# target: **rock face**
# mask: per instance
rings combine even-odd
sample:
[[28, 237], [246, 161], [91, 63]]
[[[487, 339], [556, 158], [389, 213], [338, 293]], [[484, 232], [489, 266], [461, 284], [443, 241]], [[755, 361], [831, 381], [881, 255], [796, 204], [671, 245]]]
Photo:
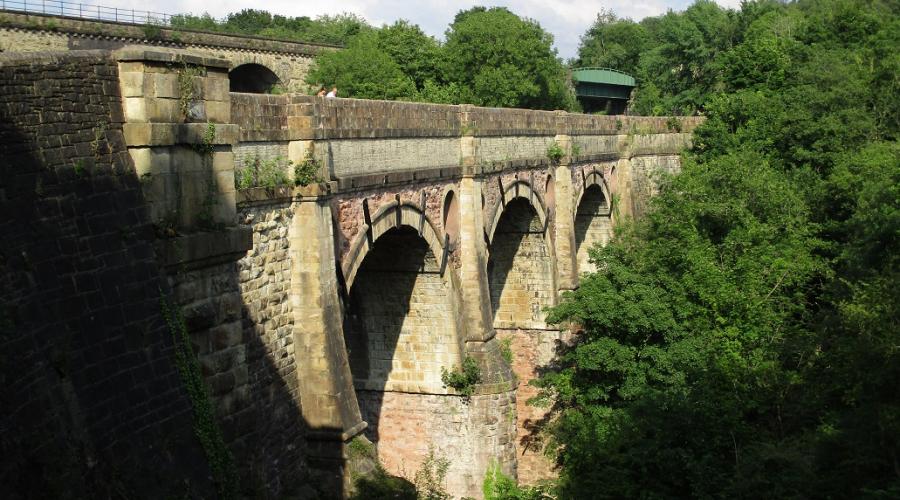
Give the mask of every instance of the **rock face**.
[[[5, 242], [0, 252], [1, 427], [8, 430], [0, 448], [9, 457], [0, 468], [0, 485], [14, 497], [40, 492], [84, 496], [125, 491], [137, 496], [212, 495], [227, 483], [241, 496], [341, 497], [351, 484], [348, 442], [364, 433], [387, 471], [412, 480], [431, 450], [450, 460], [446, 486], [453, 495], [478, 497], [485, 470], [493, 462], [525, 484], [553, 476], [535, 426], [547, 415], [525, 403], [534, 394], [528, 383], [568, 335], [545, 322], [545, 310], [588, 269], [587, 247], [605, 242], [617, 215], [641, 215], [655, 190], [654, 171], [678, 171], [678, 153], [698, 120], [682, 117], [677, 134], [667, 128], [673, 119], [606, 116], [409, 103], [227, 93], [228, 62], [175, 51], [126, 50], [0, 55], [0, 203]], [[261, 164], [276, 165], [290, 183], [296, 165], [318, 180], [309, 186], [275, 185], [236, 190], [235, 173], [258, 175]], [[469, 357], [478, 365], [478, 379], [447, 388], [444, 373], [461, 372]], [[182, 312], [186, 337], [164, 319], [161, 298]], [[188, 345], [197, 361], [198, 393], [178, 354]], [[209, 435], [221, 435], [221, 445], [210, 444]], [[228, 455], [235, 467], [223, 477]]]

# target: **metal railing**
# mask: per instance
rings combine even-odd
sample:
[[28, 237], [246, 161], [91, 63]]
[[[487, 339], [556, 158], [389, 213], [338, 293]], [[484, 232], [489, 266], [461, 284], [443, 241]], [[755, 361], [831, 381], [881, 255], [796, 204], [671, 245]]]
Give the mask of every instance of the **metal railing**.
[[87, 4], [68, 2], [57, 0], [0, 0], [0, 10], [81, 18], [143, 25], [148, 24], [166, 26], [170, 25], [172, 16], [168, 14], [130, 9], [124, 9], [93, 4]]

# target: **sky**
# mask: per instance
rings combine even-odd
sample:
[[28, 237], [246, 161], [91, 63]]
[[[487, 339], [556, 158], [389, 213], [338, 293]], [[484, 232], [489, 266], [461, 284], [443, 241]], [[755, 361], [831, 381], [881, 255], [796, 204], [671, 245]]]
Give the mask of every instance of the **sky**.
[[[426, 0], [412, 1], [390, 0], [269, 0], [265, 2], [249, 0], [217, 0], [212, 3], [208, 0], [157, 0], [149, 4], [146, 0], [101, 0], [96, 2], [105, 6], [170, 13], [210, 14], [217, 19], [249, 7], [287, 16], [308, 16], [313, 18], [320, 15], [350, 12], [361, 16], [374, 25], [390, 24], [399, 19], [405, 19], [420, 26], [426, 33], [440, 39], [457, 12], [479, 5], [490, 6], [505, 6], [518, 15], [536, 20], [547, 31], [553, 35], [559, 56], [566, 59], [576, 56], [580, 37], [592, 23], [601, 7], [610, 10], [619, 16], [637, 20], [662, 14], [669, 10], [683, 10], [694, 0], [607, 0], [603, 1], [577, 0], [506, 0], [476, 1]], [[714, 0], [720, 5], [730, 8], [739, 8], [740, 0]]]

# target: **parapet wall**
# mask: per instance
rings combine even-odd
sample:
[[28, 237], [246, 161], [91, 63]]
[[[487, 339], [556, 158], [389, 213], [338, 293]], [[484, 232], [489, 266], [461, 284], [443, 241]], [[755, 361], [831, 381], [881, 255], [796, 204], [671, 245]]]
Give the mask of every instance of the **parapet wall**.
[[0, 52], [23, 52], [81, 50], [116, 50], [126, 48], [135, 48], [167, 51], [184, 50], [192, 55], [227, 59], [231, 69], [244, 64], [258, 64], [266, 67], [277, 75], [284, 89], [303, 92], [307, 90], [305, 78], [314, 56], [324, 51], [336, 51], [338, 47], [249, 36], [188, 30], [154, 25], [142, 25], [0, 10]]
[[33, 31], [38, 30], [69, 34], [92, 39], [127, 40], [167, 47], [183, 47], [194, 46], [228, 48], [243, 50], [312, 56], [324, 51], [336, 49], [338, 47], [321, 44], [314, 44], [235, 34], [226, 34], [153, 25], [140, 25], [115, 21], [82, 19], [82, 18], [9, 11], [0, 11], [0, 28], [11, 31]]
[[[607, 161], [646, 155], [677, 154], [690, 143], [690, 135], [703, 117], [646, 117], [585, 115], [558, 111], [544, 111], [390, 101], [321, 98], [294, 94], [275, 96], [232, 93], [233, 120], [240, 128], [241, 142], [252, 143], [263, 141], [311, 141], [315, 143], [315, 154], [326, 167], [325, 176], [340, 183], [341, 189], [391, 181], [392, 176], [401, 182], [408, 177], [404, 172], [415, 172], [417, 176], [435, 176], [424, 171], [438, 171], [437, 177], [459, 176], [464, 162], [473, 162], [477, 170], [484, 172], [507, 169], [551, 165], [548, 149], [557, 144], [572, 162]], [[303, 145], [302, 152], [313, 151]], [[303, 159], [295, 155], [295, 162]]]

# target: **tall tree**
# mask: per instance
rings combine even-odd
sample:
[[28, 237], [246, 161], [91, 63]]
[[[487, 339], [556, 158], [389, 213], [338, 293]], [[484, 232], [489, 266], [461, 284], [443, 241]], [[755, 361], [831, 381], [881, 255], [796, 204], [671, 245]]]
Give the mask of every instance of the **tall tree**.
[[425, 34], [418, 25], [412, 24], [404, 20], [398, 20], [394, 24], [381, 27], [377, 33], [377, 39], [378, 47], [387, 54], [396, 62], [403, 72], [413, 80], [418, 89], [422, 89], [427, 81], [437, 82], [442, 79], [438, 68], [441, 57], [441, 47], [434, 38]]
[[552, 36], [541, 28], [537, 22], [519, 17], [503, 7], [486, 8], [476, 7], [459, 13], [447, 31], [444, 49], [445, 74], [448, 81], [467, 87], [473, 92], [476, 104], [488, 106], [522, 107], [536, 109], [572, 109], [576, 106], [573, 93], [568, 84], [566, 72], [552, 47]]
[[[615, 498], [897, 498], [900, 492], [900, 322], [900, 130], [896, 47], [900, 45], [900, 5], [893, 1], [819, 0], [785, 4], [770, 1], [744, 2], [741, 13], [722, 13], [707, 3], [641, 22], [652, 36], [640, 58], [641, 90], [656, 112], [686, 104], [702, 106], [709, 119], [695, 132], [693, 150], [683, 156], [683, 173], [665, 181], [646, 218], [624, 228], [608, 247], [592, 252], [600, 272], [590, 276], [550, 314], [551, 321], [577, 323], [585, 330], [540, 380], [558, 416], [551, 433], [559, 446], [561, 496]], [[708, 57], [712, 73], [690, 65]]]
[[337, 85], [340, 95], [359, 98], [394, 100], [399, 99], [413, 100], [417, 96], [415, 83], [389, 55], [379, 47], [377, 34], [373, 33], [365, 33], [354, 37], [344, 50], [329, 52], [320, 55], [306, 77], [307, 83], [314, 86], [325, 85]]
[[592, 25], [581, 38], [576, 65], [584, 67], [590, 66], [611, 68], [635, 75], [641, 54], [645, 49], [650, 36], [647, 28], [628, 19], [620, 19], [609, 11], [601, 11]]

